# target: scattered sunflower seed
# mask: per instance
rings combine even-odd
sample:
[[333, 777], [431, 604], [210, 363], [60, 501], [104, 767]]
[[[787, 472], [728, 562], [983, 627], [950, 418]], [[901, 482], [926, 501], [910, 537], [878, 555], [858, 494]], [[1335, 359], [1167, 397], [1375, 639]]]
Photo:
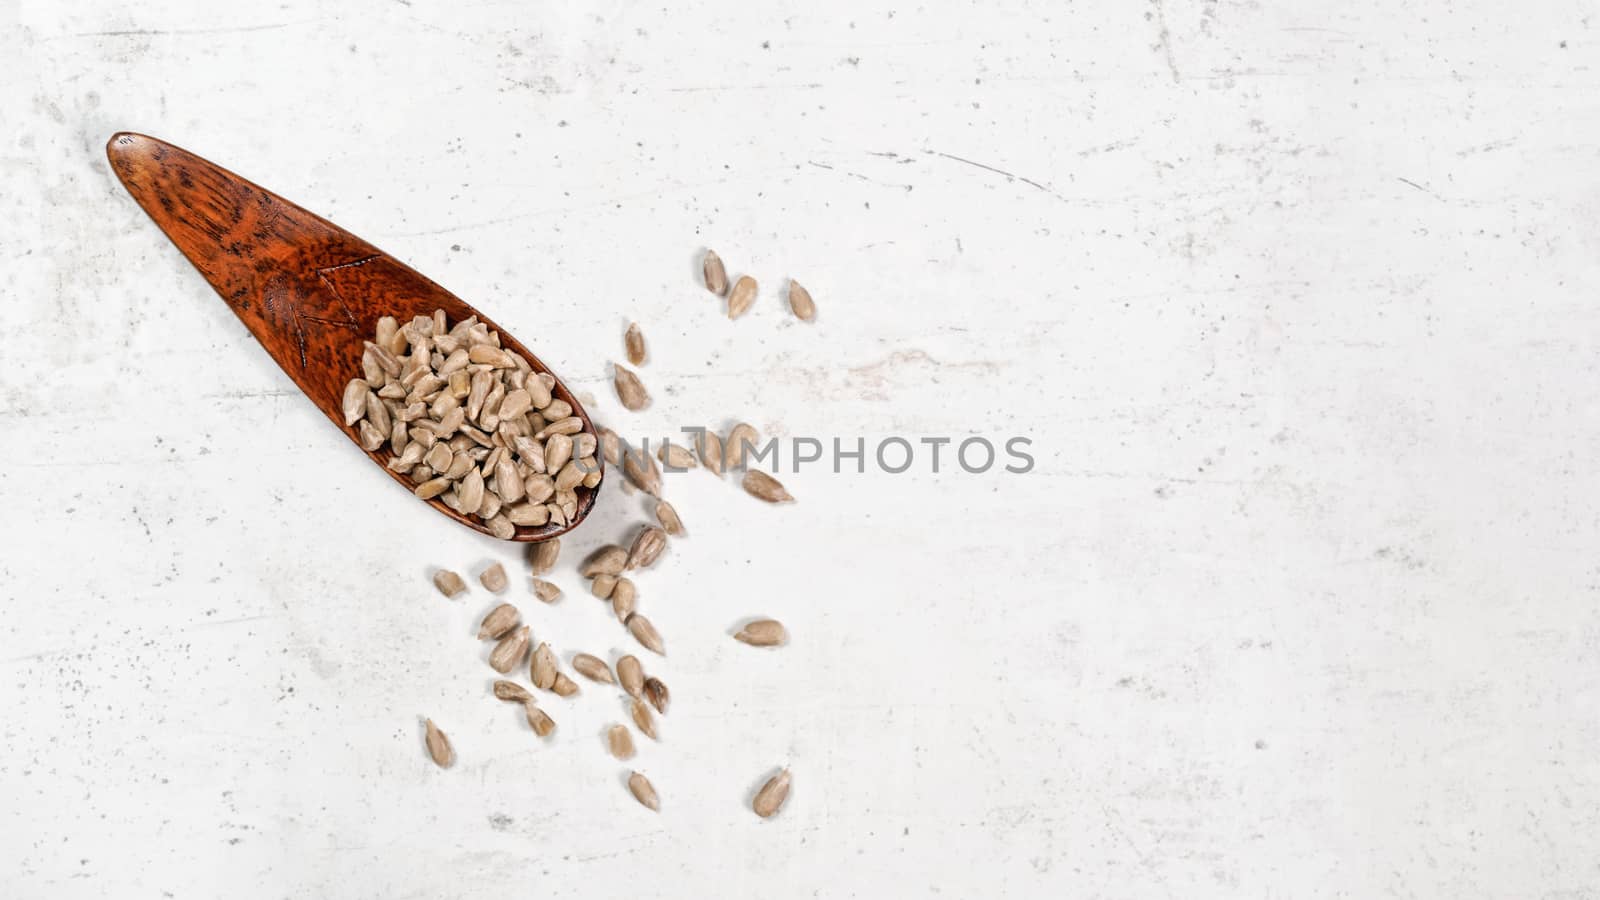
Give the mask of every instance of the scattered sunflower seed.
[[640, 804], [654, 811], [659, 811], [659, 798], [653, 786], [645, 776], [634, 770], [628, 780], [628, 785], [631, 792]]
[[575, 671], [593, 681], [609, 684], [614, 684], [615, 680], [607, 664], [599, 658], [587, 653], [579, 653], [572, 658], [572, 666]]
[[536, 575], [546, 574], [552, 570], [557, 560], [560, 550], [560, 539], [554, 539], [540, 543], [531, 544], [528, 551], [528, 556], [532, 572]]
[[519, 629], [513, 631], [503, 637], [492, 651], [489, 662], [492, 668], [504, 675], [517, 666], [527, 651], [530, 640], [530, 629], [526, 625]]
[[699, 440], [697, 450], [700, 460], [707, 470], [720, 477], [723, 471], [723, 447], [721, 439], [717, 433], [709, 429], [705, 429], [699, 435]]
[[757, 793], [752, 802], [752, 808], [757, 815], [763, 818], [770, 817], [778, 811], [785, 801], [789, 792], [791, 778], [789, 769], [785, 769], [768, 780]]
[[558, 675], [556, 658], [547, 643], [541, 642], [533, 654], [530, 673], [531, 680], [535, 687], [544, 690], [552, 690]]
[[662, 444], [658, 451], [657, 457], [664, 466], [670, 471], [680, 471], [695, 468], [697, 464], [694, 454], [686, 447], [668, 442]]
[[758, 619], [748, 623], [734, 635], [735, 639], [753, 646], [779, 646], [785, 644], [788, 638], [786, 629], [780, 622], [770, 619]]
[[625, 692], [635, 699], [642, 698], [644, 681], [642, 666], [637, 658], [631, 655], [625, 655], [617, 661], [616, 668], [619, 681]]
[[758, 284], [751, 276], [743, 275], [735, 282], [728, 296], [728, 305], [727, 314], [729, 319], [734, 319], [744, 314], [753, 304], [756, 298]]
[[553, 692], [562, 697], [569, 697], [579, 691], [579, 685], [563, 673], [557, 673], [555, 681], [551, 688]]
[[426, 748], [432, 760], [442, 768], [448, 768], [453, 764], [455, 757], [453, 749], [446, 735], [430, 719], [426, 719], [425, 740]]
[[732, 428], [723, 444], [724, 450], [724, 468], [729, 471], [735, 471], [745, 466], [746, 455], [759, 439], [759, 435], [755, 428], [746, 423], [739, 423]]
[[442, 594], [448, 598], [454, 598], [466, 590], [465, 584], [459, 575], [449, 570], [438, 570], [433, 577], [433, 583]]
[[534, 703], [530, 702], [525, 704], [525, 715], [529, 725], [539, 737], [547, 737], [556, 730], [556, 725], [553, 719]]
[[660, 655], [665, 655], [663, 640], [651, 622], [642, 615], [635, 613], [630, 616], [626, 623], [631, 634], [645, 647]]
[[504, 592], [508, 583], [506, 574], [502, 565], [497, 562], [480, 573], [479, 578], [481, 584], [488, 590], [495, 593]]
[[675, 509], [669, 502], [663, 500], [656, 503], [655, 510], [655, 515], [663, 531], [668, 535], [675, 537], [682, 537], [685, 532], [682, 522]]
[[641, 732], [654, 740], [659, 740], [655, 727], [653, 716], [649, 708], [642, 700], [634, 699], [630, 706], [631, 715], [636, 726]]
[[807, 322], [812, 321], [816, 311], [814, 302], [808, 291], [798, 282], [791, 279], [789, 285], [788, 299], [792, 310], [796, 317]]
[[633, 372], [619, 365], [615, 365], [614, 387], [623, 406], [631, 411], [639, 411], [649, 405], [650, 399], [648, 393], [639, 379]]
[[618, 576], [603, 574], [595, 576], [591, 584], [591, 592], [597, 599], [607, 599], [611, 596], [618, 581]]
[[623, 460], [623, 470], [627, 479], [640, 489], [654, 496], [660, 496], [661, 492], [660, 472], [654, 460], [642, 447], [625, 453]]
[[646, 679], [643, 690], [646, 698], [657, 711], [664, 714], [670, 699], [670, 693], [664, 682], [653, 676]]
[[520, 624], [520, 613], [517, 607], [508, 603], [502, 603], [485, 616], [478, 633], [478, 639], [499, 639], [515, 628]]
[[618, 545], [607, 545], [598, 549], [587, 558], [580, 569], [580, 574], [586, 577], [594, 577], [600, 575], [619, 575], [623, 570], [628, 558], [628, 552]]
[[638, 323], [631, 323], [625, 334], [625, 345], [627, 358], [632, 365], [639, 366], [647, 360], [647, 352], [644, 337]]
[[629, 570], [640, 568], [647, 568], [654, 564], [667, 546], [666, 534], [663, 529], [653, 526], [643, 526], [635, 538], [626, 559], [625, 568]]
[[528, 703], [534, 702], [534, 696], [519, 684], [505, 680], [495, 680], [493, 687], [494, 695], [499, 699], [506, 701]]
[[635, 748], [629, 730], [623, 724], [614, 724], [608, 729], [607, 736], [608, 749], [612, 756], [619, 760], [626, 760], [632, 758], [635, 754]]
[[629, 617], [634, 613], [636, 605], [637, 591], [633, 582], [628, 577], [618, 577], [611, 591], [610, 598], [614, 613], [620, 622], [626, 623]]
[[762, 471], [753, 469], [747, 472], [743, 478], [742, 485], [747, 493], [770, 504], [795, 500], [779, 481]]
[[554, 583], [534, 577], [533, 582], [533, 592], [538, 599], [546, 603], [552, 603], [562, 596], [562, 590]]
[[702, 270], [705, 285], [708, 290], [720, 297], [726, 295], [728, 290], [728, 283], [727, 274], [723, 263], [719, 256], [713, 251], [707, 250], [703, 259]]

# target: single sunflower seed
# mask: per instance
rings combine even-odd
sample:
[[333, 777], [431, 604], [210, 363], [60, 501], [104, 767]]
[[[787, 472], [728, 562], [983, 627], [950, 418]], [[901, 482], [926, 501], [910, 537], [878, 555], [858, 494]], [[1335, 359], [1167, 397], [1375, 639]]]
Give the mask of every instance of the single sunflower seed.
[[502, 603], [485, 616], [478, 633], [478, 639], [494, 639], [498, 640], [520, 624], [520, 613], [517, 607], [508, 603]]
[[529, 562], [534, 574], [539, 575], [545, 574], [551, 571], [557, 561], [560, 551], [560, 539], [554, 539], [540, 543], [531, 544], [528, 553]]
[[572, 660], [572, 666], [575, 671], [593, 681], [609, 684], [614, 684], [615, 680], [607, 664], [598, 657], [585, 653], [577, 653]]
[[655, 505], [655, 515], [663, 531], [673, 537], [682, 537], [685, 533], [684, 526], [674, 507], [669, 502], [662, 500]]
[[635, 699], [642, 698], [643, 694], [644, 676], [641, 664], [637, 658], [631, 655], [625, 655], [617, 660], [616, 669], [619, 682], [625, 692]]
[[716, 432], [709, 429], [705, 429], [699, 433], [697, 451], [701, 462], [707, 470], [720, 477], [723, 471], [723, 445], [720, 437]]
[[357, 422], [362, 419], [366, 408], [366, 396], [370, 389], [370, 385], [366, 380], [358, 378], [349, 382], [345, 389], [341, 404], [346, 426], [353, 426]]
[[623, 406], [630, 411], [640, 411], [649, 405], [650, 399], [648, 393], [635, 373], [620, 365], [615, 365], [614, 387]]
[[641, 773], [635, 771], [630, 774], [628, 781], [628, 786], [632, 794], [640, 804], [654, 811], [659, 811], [659, 799], [656, 791], [648, 779]]
[[649, 708], [642, 700], [634, 699], [630, 706], [631, 715], [636, 726], [642, 733], [654, 740], [659, 740], [656, 730], [653, 716]]
[[625, 346], [627, 358], [631, 364], [637, 366], [643, 364], [647, 358], [647, 352], [644, 337], [637, 322], [631, 323], [625, 334]]
[[492, 650], [489, 662], [492, 668], [503, 674], [507, 673], [517, 666], [527, 651], [530, 640], [530, 627], [524, 626], [505, 635]]
[[793, 501], [794, 497], [788, 493], [780, 481], [759, 470], [752, 469], [746, 472], [742, 484], [746, 492], [755, 497], [769, 503]]
[[538, 599], [546, 603], [552, 603], [562, 596], [562, 589], [553, 583], [542, 579], [533, 578], [533, 592]]
[[816, 310], [814, 302], [809, 292], [798, 282], [791, 279], [789, 285], [788, 297], [791, 308], [796, 317], [803, 321], [809, 322], [813, 320]]
[[591, 583], [591, 594], [599, 599], [607, 599], [611, 596], [618, 581], [618, 576], [604, 574], [596, 575]]
[[494, 695], [499, 699], [510, 702], [517, 702], [526, 703], [535, 702], [532, 694], [520, 685], [506, 680], [495, 680], [493, 687]]
[[779, 646], [785, 644], [788, 639], [787, 631], [780, 621], [770, 619], [757, 619], [746, 624], [734, 635], [735, 639], [753, 646]]
[[625, 568], [631, 570], [639, 568], [647, 568], [655, 563], [665, 549], [667, 542], [665, 530], [654, 526], [644, 526], [637, 534], [626, 559]]
[[632, 758], [635, 754], [635, 748], [629, 730], [623, 724], [614, 724], [607, 730], [607, 742], [609, 751], [613, 757], [619, 760], [626, 760]]
[[466, 585], [459, 575], [449, 570], [441, 570], [434, 574], [433, 583], [442, 594], [448, 598], [454, 598], [466, 590]]
[[728, 303], [727, 314], [729, 319], [736, 319], [748, 311], [755, 301], [758, 287], [756, 281], [751, 276], [743, 275], [735, 282], [728, 296]]
[[539, 738], [547, 737], [556, 730], [556, 724], [552, 718], [533, 702], [525, 703], [525, 716], [530, 726]]
[[430, 717], [426, 720], [425, 733], [425, 745], [431, 759], [441, 768], [448, 768], [454, 763], [455, 755], [452, 746], [446, 735], [437, 727]]
[[705, 285], [708, 290], [720, 297], [726, 295], [728, 290], [728, 280], [725, 267], [720, 257], [713, 251], [708, 249], [704, 256], [702, 264], [702, 272]]
[[643, 690], [647, 699], [657, 712], [665, 713], [670, 700], [670, 693], [666, 685], [658, 678], [652, 676], [646, 679]]
[[668, 442], [662, 444], [658, 451], [658, 458], [669, 471], [675, 470], [680, 471], [693, 468], [697, 465], [694, 454], [686, 447]]
[[580, 574], [587, 578], [599, 575], [617, 575], [622, 572], [628, 558], [628, 552], [618, 545], [606, 545], [598, 549], [587, 558], [580, 569]]
[[753, 798], [752, 807], [755, 813], [762, 818], [770, 817], [781, 808], [789, 793], [791, 778], [789, 770], [785, 768], [766, 782]]
[[633, 582], [628, 577], [618, 577], [610, 595], [610, 600], [615, 614], [619, 622], [626, 623], [628, 619], [635, 611], [636, 606], [637, 590]]
[[578, 684], [571, 679], [564, 673], [557, 673], [555, 681], [550, 689], [558, 695], [564, 697], [569, 697], [578, 692], [579, 688]]
[[653, 625], [643, 615], [636, 613], [630, 616], [626, 623], [630, 632], [640, 644], [660, 655], [665, 655], [664, 644], [661, 637]]
[[660, 497], [661, 491], [660, 471], [653, 459], [642, 447], [625, 453], [623, 460], [623, 470], [627, 479], [640, 489], [654, 496]]
[[550, 690], [554, 686], [558, 674], [556, 656], [546, 643], [541, 642], [535, 650], [532, 658], [530, 676], [535, 687], [544, 690]]
[[759, 434], [753, 426], [741, 422], [732, 428], [723, 444], [724, 452], [724, 460], [723, 467], [730, 472], [744, 467], [746, 455], [759, 439]]
[[480, 572], [479, 579], [484, 588], [495, 593], [500, 593], [506, 589], [508, 582], [504, 567], [497, 562]]

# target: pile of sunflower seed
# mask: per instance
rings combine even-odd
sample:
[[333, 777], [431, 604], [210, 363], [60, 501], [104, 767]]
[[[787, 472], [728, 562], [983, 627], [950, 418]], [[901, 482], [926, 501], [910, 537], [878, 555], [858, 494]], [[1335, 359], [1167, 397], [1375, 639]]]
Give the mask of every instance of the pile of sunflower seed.
[[393, 454], [387, 465], [411, 480], [418, 498], [438, 498], [456, 512], [479, 518], [496, 538], [510, 539], [518, 526], [565, 525], [577, 515], [579, 489], [594, 489], [602, 474], [595, 458], [598, 441], [569, 403], [551, 395], [557, 380], [548, 372], [536, 372], [524, 356], [501, 347], [500, 335], [474, 316], [450, 326], [442, 309], [420, 316], [401, 326], [394, 317], [382, 317], [361, 358], [362, 376], [349, 382], [341, 399], [345, 425], [356, 429], [360, 445], [373, 452], [387, 445]]

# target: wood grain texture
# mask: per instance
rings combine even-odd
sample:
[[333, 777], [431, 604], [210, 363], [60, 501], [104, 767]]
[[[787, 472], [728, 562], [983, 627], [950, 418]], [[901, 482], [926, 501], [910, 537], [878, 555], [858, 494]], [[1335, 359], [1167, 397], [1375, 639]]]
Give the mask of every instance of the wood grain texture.
[[[344, 229], [193, 153], [146, 135], [121, 132], [107, 143], [107, 155], [121, 183], [220, 295], [282, 369], [360, 450], [359, 431], [344, 424], [340, 403], [345, 384], [359, 375], [364, 342], [372, 338], [379, 318], [392, 315], [402, 323], [442, 308], [452, 323], [474, 316], [499, 333], [504, 347], [527, 358], [538, 373], [550, 368], [487, 316], [421, 274]], [[592, 507], [598, 488], [578, 487], [578, 511], [566, 525], [519, 526], [511, 540], [531, 543], [561, 536], [582, 522]], [[557, 376], [553, 395], [569, 404], [591, 434], [595, 429], [581, 403]], [[438, 499], [424, 501], [444, 515], [483, 534], [490, 534], [480, 519], [455, 512]], [[411, 481], [387, 466], [390, 450], [363, 451], [381, 470], [410, 491]]]

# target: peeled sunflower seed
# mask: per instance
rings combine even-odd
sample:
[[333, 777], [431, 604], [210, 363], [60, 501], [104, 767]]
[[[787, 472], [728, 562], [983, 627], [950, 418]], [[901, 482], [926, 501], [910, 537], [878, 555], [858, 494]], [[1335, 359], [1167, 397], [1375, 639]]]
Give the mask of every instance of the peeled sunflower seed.
[[718, 476], [723, 473], [723, 447], [721, 439], [717, 433], [709, 429], [705, 429], [699, 435], [697, 450], [700, 460], [707, 470]]
[[546, 643], [541, 642], [534, 652], [532, 659], [530, 672], [531, 680], [535, 687], [544, 690], [551, 690], [555, 683], [558, 675], [556, 657]]
[[718, 296], [725, 296], [728, 290], [728, 280], [724, 264], [718, 255], [713, 251], [707, 250], [703, 259], [702, 270], [705, 285], [707, 289]]
[[351, 426], [362, 419], [365, 411], [366, 395], [370, 389], [367, 380], [358, 378], [352, 380], [345, 388], [341, 404], [346, 426]]
[[648, 677], [645, 682], [643, 690], [646, 698], [657, 711], [664, 714], [670, 699], [670, 693], [666, 685], [659, 679], [655, 677]]
[[642, 383], [633, 372], [617, 364], [615, 368], [614, 386], [619, 399], [624, 407], [631, 411], [639, 411], [649, 405], [650, 398]]
[[631, 715], [636, 726], [641, 732], [654, 740], [659, 740], [650, 708], [641, 700], [635, 699], [630, 706]]
[[465, 584], [459, 575], [449, 570], [438, 570], [433, 577], [433, 583], [442, 594], [448, 598], [454, 598], [466, 590]]
[[594, 577], [598, 575], [617, 575], [622, 572], [628, 558], [628, 552], [618, 545], [607, 545], [598, 549], [587, 558], [580, 569], [580, 574], [586, 577]]
[[528, 703], [534, 702], [534, 696], [520, 685], [510, 681], [502, 680], [495, 680], [493, 687], [494, 695], [499, 699], [506, 701]]
[[728, 305], [727, 314], [729, 319], [734, 319], [744, 314], [753, 304], [756, 298], [758, 283], [751, 277], [746, 275], [740, 277], [733, 286], [728, 296]]
[[539, 543], [531, 544], [528, 553], [530, 565], [535, 575], [541, 575], [549, 572], [554, 566], [560, 553], [560, 539], [556, 539]]
[[688, 448], [668, 442], [661, 445], [658, 451], [658, 458], [669, 471], [676, 470], [685, 470], [697, 467], [695, 456]]
[[574, 670], [593, 681], [610, 684], [614, 684], [615, 680], [607, 664], [599, 658], [587, 653], [579, 653], [574, 656], [571, 663]]
[[788, 493], [781, 482], [759, 470], [752, 469], [745, 474], [742, 484], [746, 492], [768, 503], [773, 503], [793, 501], [794, 497]]
[[620, 761], [632, 758], [635, 754], [635, 750], [631, 735], [625, 725], [615, 724], [608, 729], [607, 736], [608, 749], [612, 756]]
[[625, 692], [636, 699], [642, 698], [644, 681], [642, 666], [637, 658], [631, 655], [625, 655], [617, 661], [616, 668], [619, 681]]
[[770, 619], [758, 619], [748, 623], [734, 635], [735, 639], [753, 646], [778, 646], [787, 643], [788, 636], [785, 628], [780, 622]]
[[660, 472], [655, 462], [642, 448], [626, 452], [623, 458], [623, 468], [625, 476], [638, 488], [654, 496], [660, 496], [661, 490]]
[[683, 536], [685, 532], [682, 522], [672, 505], [666, 501], [657, 501], [655, 508], [655, 515], [664, 532], [670, 536], [677, 537]]
[[631, 323], [625, 335], [625, 345], [627, 358], [632, 365], [638, 366], [645, 362], [647, 357], [646, 345], [641, 331], [637, 323]]
[[517, 607], [508, 603], [502, 603], [485, 616], [477, 636], [480, 640], [487, 639], [499, 639], [515, 628], [520, 624], [520, 613]]
[[618, 581], [618, 576], [602, 574], [594, 577], [591, 586], [591, 592], [597, 599], [608, 599], [613, 592]]
[[629, 617], [635, 613], [637, 592], [636, 587], [632, 581], [626, 577], [618, 577], [611, 591], [610, 598], [614, 612], [619, 622], [626, 623]]
[[631, 634], [645, 647], [660, 655], [665, 655], [663, 641], [652, 623], [642, 615], [635, 613], [630, 616], [626, 623]]
[[530, 726], [539, 737], [547, 737], [556, 730], [556, 725], [553, 719], [534, 703], [530, 702], [525, 704], [525, 716]]
[[481, 572], [479, 576], [480, 583], [487, 589], [495, 593], [504, 591], [508, 583], [506, 574], [502, 565], [497, 562]]
[[551, 582], [540, 579], [533, 578], [533, 592], [542, 602], [552, 603], [562, 595], [561, 589]]
[[760, 438], [755, 428], [746, 423], [739, 423], [732, 428], [723, 444], [724, 450], [724, 468], [729, 471], [735, 471], [744, 466], [746, 456]]
[[579, 691], [579, 685], [563, 673], [557, 673], [555, 681], [551, 688], [553, 692], [562, 697], [569, 697]]
[[798, 282], [791, 279], [789, 285], [788, 297], [791, 308], [797, 318], [808, 322], [813, 320], [816, 311], [814, 302], [808, 291]]
[[452, 747], [447, 737], [434, 723], [431, 718], [426, 720], [425, 731], [425, 742], [426, 748], [432, 760], [442, 768], [447, 768], [453, 764], [455, 757]]
[[516, 667], [526, 653], [530, 642], [530, 628], [526, 626], [511, 632], [502, 638], [492, 651], [489, 662], [492, 668], [503, 674]]
[[636, 771], [631, 773], [628, 782], [629, 789], [639, 803], [653, 811], [659, 811], [659, 798], [653, 786], [645, 776]]
[[629, 570], [653, 565], [667, 545], [666, 534], [661, 528], [646, 525], [636, 536], [625, 562], [625, 568]]
[[620, 437], [612, 430], [601, 427], [599, 431], [599, 447], [607, 464], [615, 466], [622, 465], [622, 450]]
[[753, 798], [752, 807], [758, 816], [765, 818], [770, 817], [778, 811], [785, 801], [789, 792], [791, 777], [788, 769], [784, 769], [766, 782]]

